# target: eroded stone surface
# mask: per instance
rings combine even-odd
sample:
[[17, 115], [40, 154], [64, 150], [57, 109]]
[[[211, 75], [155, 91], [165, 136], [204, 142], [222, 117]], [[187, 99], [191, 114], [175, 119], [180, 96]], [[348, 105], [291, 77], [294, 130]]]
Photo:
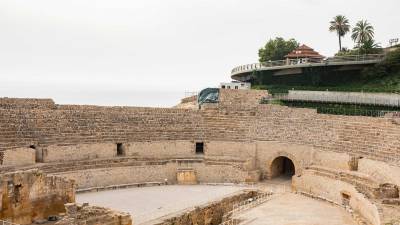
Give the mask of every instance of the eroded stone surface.
[[60, 213], [65, 212], [64, 204], [66, 203], [75, 201], [75, 189], [74, 182], [60, 177], [48, 176], [37, 170], [30, 170], [26, 171], [19, 171], [11, 173], [7, 173], [0, 176], [0, 194], [1, 192], [0, 218], [22, 224], [29, 224], [35, 220], [46, 219], [51, 215], [57, 215]]
[[82, 205], [70, 204], [66, 204], [66, 215], [59, 221], [54, 224], [57, 225], [116, 225], [133, 225], [131, 217], [128, 213], [118, 212], [107, 208], [95, 206], [90, 206], [87, 204]]

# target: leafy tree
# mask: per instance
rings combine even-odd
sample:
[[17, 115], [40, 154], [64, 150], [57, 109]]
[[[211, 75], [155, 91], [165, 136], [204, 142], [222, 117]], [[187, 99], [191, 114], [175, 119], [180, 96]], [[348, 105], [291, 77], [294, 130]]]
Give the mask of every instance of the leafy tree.
[[286, 55], [298, 47], [299, 47], [299, 43], [294, 39], [293, 38], [286, 41], [282, 37], [278, 37], [274, 39], [271, 39], [267, 42], [263, 48], [260, 48], [258, 53], [259, 57], [259, 62], [263, 62], [277, 60], [283, 60], [285, 55]]
[[329, 31], [338, 33], [337, 34], [339, 39], [339, 52], [343, 50], [342, 49], [341, 38], [344, 37], [347, 32], [349, 32], [350, 28], [349, 21], [345, 16], [341, 15], [336, 15], [330, 23]]
[[366, 20], [360, 20], [362, 21], [358, 21], [352, 31], [352, 35], [351, 36], [354, 42], [359, 46], [363, 44], [363, 43], [372, 39], [373, 39], [374, 35], [374, 29], [372, 25]]

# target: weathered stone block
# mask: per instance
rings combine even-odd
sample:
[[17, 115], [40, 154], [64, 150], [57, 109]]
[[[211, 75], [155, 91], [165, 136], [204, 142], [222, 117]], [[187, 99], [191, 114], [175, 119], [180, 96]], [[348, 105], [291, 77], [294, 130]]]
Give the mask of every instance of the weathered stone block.
[[177, 172], [177, 180], [178, 184], [197, 184], [197, 180], [196, 173], [194, 169], [178, 169]]

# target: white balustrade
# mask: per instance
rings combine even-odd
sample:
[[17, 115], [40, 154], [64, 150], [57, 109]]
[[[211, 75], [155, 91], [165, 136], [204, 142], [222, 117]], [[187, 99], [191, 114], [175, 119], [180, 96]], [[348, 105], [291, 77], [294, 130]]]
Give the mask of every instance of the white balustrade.
[[277, 67], [282, 66], [288, 66], [288, 67], [292, 66], [294, 67], [300, 65], [315, 64], [334, 65], [339, 63], [343, 63], [342, 64], [359, 62], [372, 63], [381, 61], [385, 56], [382, 54], [371, 54], [367, 55], [359, 55], [341, 56], [337, 56], [324, 59], [323, 60], [307, 58], [290, 59], [284, 60], [270, 61], [259, 63], [248, 64], [239, 66], [234, 68], [231, 72], [231, 74], [235, 74], [249, 72], [259, 69], [261, 70], [267, 68]]
[[233, 205], [233, 209], [229, 212], [228, 211], [227, 215], [231, 215], [231, 218], [220, 224], [223, 225], [236, 225], [237, 223], [235, 219], [233, 218], [235, 214], [247, 210], [263, 203], [269, 200], [273, 194], [272, 192], [265, 192], [267, 193], [263, 193], [252, 198], [250, 198], [246, 200]]

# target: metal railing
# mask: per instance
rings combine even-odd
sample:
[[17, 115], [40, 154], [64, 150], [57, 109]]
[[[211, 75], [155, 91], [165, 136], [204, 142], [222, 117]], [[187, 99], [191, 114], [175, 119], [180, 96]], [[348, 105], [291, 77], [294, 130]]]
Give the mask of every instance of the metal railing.
[[280, 67], [291, 67], [311, 65], [312, 64], [316, 66], [321, 65], [331, 65], [344, 64], [349, 63], [349, 64], [357, 62], [360, 63], [373, 63], [381, 61], [384, 58], [384, 54], [369, 54], [367, 55], [359, 55], [341, 56], [337, 56], [324, 59], [320, 60], [319, 59], [303, 58], [282, 60], [272, 61], [242, 65], [234, 68], [231, 72], [232, 75], [241, 73], [254, 71], [257, 70], [261, 70], [269, 68]]
[[1, 220], [0, 221], [0, 225], [21, 225], [19, 224], [13, 223], [9, 221]]

